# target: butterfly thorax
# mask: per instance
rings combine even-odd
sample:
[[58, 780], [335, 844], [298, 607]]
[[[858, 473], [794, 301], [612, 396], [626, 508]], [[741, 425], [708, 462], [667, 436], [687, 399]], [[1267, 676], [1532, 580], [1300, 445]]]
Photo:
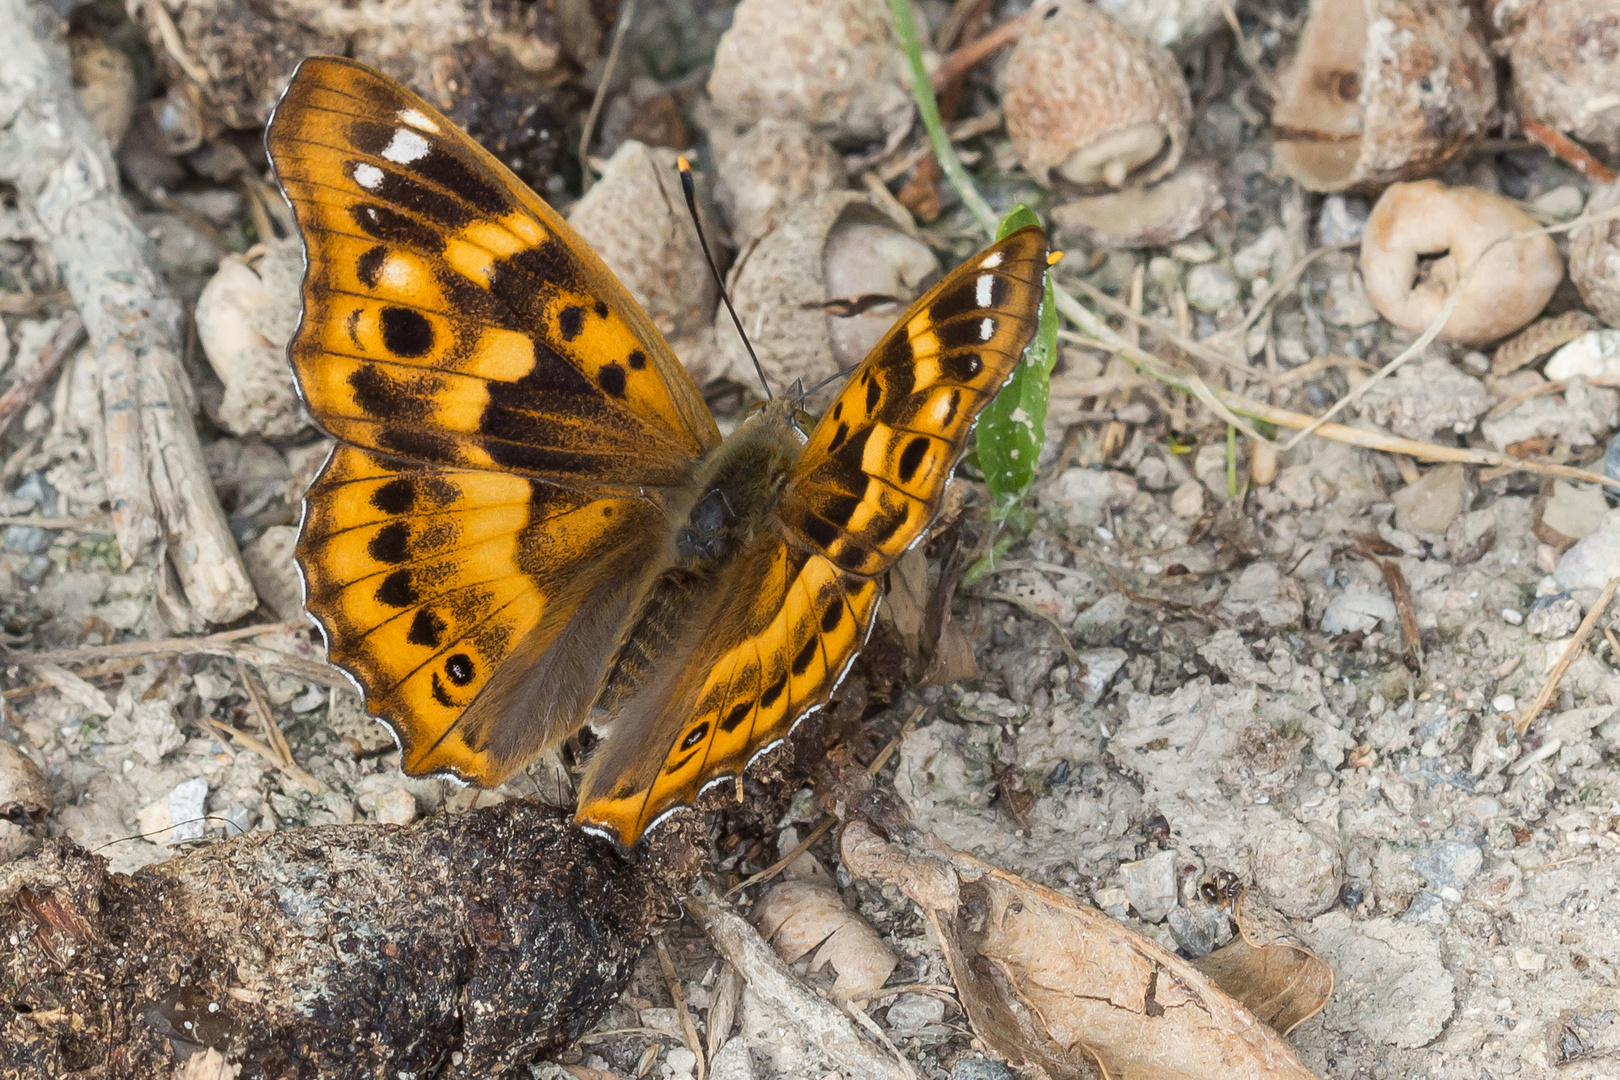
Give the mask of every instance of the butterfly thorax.
[[702, 461], [692, 484], [671, 499], [672, 542], [668, 548], [667, 564], [651, 573], [633, 618], [614, 655], [596, 707], [611, 715], [617, 703], [634, 693], [646, 671], [678, 640], [684, 629], [699, 622], [717, 596], [716, 587], [728, 566], [747, 551], [751, 540], [772, 530], [775, 510], [788, 471], [802, 450], [804, 438], [794, 424], [795, 411], [788, 405], [773, 402], [756, 412]]

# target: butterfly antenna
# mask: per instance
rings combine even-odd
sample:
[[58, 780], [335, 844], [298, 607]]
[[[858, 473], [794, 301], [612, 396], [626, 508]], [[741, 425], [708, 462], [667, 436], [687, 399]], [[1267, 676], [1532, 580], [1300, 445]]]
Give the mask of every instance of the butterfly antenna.
[[682, 155], [677, 161], [684, 198], [696, 230], [705, 259], [719, 290], [720, 296], [754, 365], [767, 399], [771, 399], [773, 395], [760, 362], [736, 312], [709, 248], [695, 202], [695, 185], [689, 161]]
[[859, 364], [846, 368], [840, 368], [802, 392], [799, 396], [801, 404], [825, 387], [836, 380], [846, 377], [857, 369]]

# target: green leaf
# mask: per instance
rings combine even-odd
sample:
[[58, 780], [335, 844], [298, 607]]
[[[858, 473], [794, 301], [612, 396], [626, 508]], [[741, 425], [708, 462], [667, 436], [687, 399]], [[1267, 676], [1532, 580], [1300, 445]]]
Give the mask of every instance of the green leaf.
[[[1056, 341], [1059, 322], [1051, 276], [1047, 273], [1037, 329], [1010, 381], [981, 414], [976, 433], [976, 457], [994, 501], [993, 516], [1000, 522], [1021, 502], [1033, 485], [1044, 441], [1051, 372], [1057, 357]], [[1021, 228], [1041, 224], [1033, 211], [1021, 204], [1014, 207], [1001, 222], [997, 235], [998, 240]]]

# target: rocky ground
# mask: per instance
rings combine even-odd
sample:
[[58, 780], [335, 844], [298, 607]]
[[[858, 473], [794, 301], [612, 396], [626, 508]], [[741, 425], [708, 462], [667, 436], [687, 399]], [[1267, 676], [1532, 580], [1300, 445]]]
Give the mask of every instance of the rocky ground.
[[[951, 633], [972, 646], [976, 676], [941, 682], [904, 668], [920, 605], [893, 604], [840, 715], [865, 729], [831, 728], [862, 761], [898, 740], [879, 782], [943, 843], [1099, 908], [1185, 958], [1205, 955], [1234, 935], [1219, 884], [1231, 875], [1259, 890], [1335, 973], [1333, 997], [1289, 1039], [1319, 1077], [1611, 1076], [1620, 1063], [1620, 648], [1607, 616], [1576, 633], [1620, 565], [1620, 519], [1598, 486], [1475, 460], [1435, 461], [1418, 443], [1602, 471], [1620, 419], [1620, 334], [1613, 314], [1562, 275], [1569, 236], [1548, 240], [1558, 264], [1544, 307], [1486, 341], [1434, 340], [1337, 418], [1360, 431], [1409, 440], [1403, 456], [1318, 433], [1279, 453], [1237, 434], [1195, 397], [1158, 384], [1078, 335], [1064, 337], [1041, 473], [1024, 513], [993, 527], [971, 467], [961, 474], [951, 530], [929, 550], [958, 545]], [[174, 148], [149, 58], [130, 68], [121, 168], [162, 277], [195, 317], [184, 367], [195, 384], [204, 461], [260, 603], [227, 626], [173, 620], [161, 564], [122, 556], [97, 432], [104, 423], [94, 350], [83, 349], [9, 422], [0, 495], [0, 627], [7, 652], [0, 754], [0, 862], [23, 855], [45, 834], [70, 837], [125, 872], [242, 832], [361, 821], [398, 824], [518, 796], [571, 802], [569, 772], [556, 760], [492, 793], [402, 776], [393, 743], [342, 678], [325, 669], [290, 557], [302, 493], [331, 446], [299, 408], [280, 358], [297, 313], [298, 250], [265, 192], [251, 116]], [[637, 246], [664, 209], [648, 162], [696, 146], [736, 269], [732, 286], [771, 372], [788, 377], [860, 352], [898, 307], [833, 320], [806, 306], [908, 288], [982, 241], [949, 183], [917, 173], [926, 154], [899, 74], [868, 79], [827, 118], [759, 119], [756, 97], [781, 92], [733, 53], [759, 41], [755, 69], [795, 54], [794, 18], [726, 4], [642, 2], [607, 85], [591, 153], [602, 179], [580, 200], [577, 163], [530, 175], [644, 297], [730, 428], [753, 391], [689, 242]], [[1358, 194], [1312, 192], [1278, 162], [1272, 112], [1306, 20], [1299, 4], [1239, 3], [1240, 42], [1226, 27], [1225, 4], [1157, 4], [1189, 89], [1182, 191], [1148, 233], [1122, 237], [1084, 223], [1122, 215], [1039, 174], [1006, 85], [1017, 54], [997, 52], [959, 85], [960, 150], [997, 210], [1023, 198], [1058, 222], [1062, 283], [1103, 293], [1150, 324], [1101, 313], [1160, 359], [1182, 361], [1188, 338], [1228, 358], [1201, 369], [1209, 382], [1277, 408], [1319, 415], [1419, 337], [1391, 320], [1359, 249], [1383, 180]], [[816, 911], [796, 972], [819, 989], [877, 973], [863, 1012], [919, 1077], [990, 1080], [1013, 1075], [964, 1018], [937, 940], [898, 889], [855, 879], [839, 860], [835, 829], [787, 867], [785, 881], [752, 884], [736, 902], [770, 924]], [[538, 1070], [540, 1077], [693, 1076], [695, 1031], [714, 1078], [827, 1077], [839, 1065], [723, 963], [696, 922], [667, 929], [672, 981], [654, 949], [594, 1032]], [[0, 201], [0, 377], [20, 386], [73, 317], [39, 223], [14, 197]], [[1495, 117], [1429, 174], [1506, 198], [1543, 226], [1575, 219], [1604, 188]], [[728, 887], [777, 862], [821, 823], [825, 807], [789, 787], [774, 821], [710, 815], [708, 858]], [[94, 39], [136, 57], [155, 34], [97, 6], [74, 17], [81, 59]], [[602, 73], [611, 35], [597, 35], [571, 97], [550, 99], [572, 140]], [[1580, 649], [1543, 709], [1515, 730], [1572, 642]], [[930, 34], [969, 4], [920, 4]], [[783, 270], [751, 280], [749, 260], [772, 244]], [[882, 4], [848, 2], [868, 27], [888, 18]], [[179, 4], [181, 36], [199, 51], [207, 40]], [[986, 26], [1017, 17], [1024, 5], [994, 3]], [[875, 215], [853, 225], [828, 192]], [[211, 175], [208, 149], [243, 166]], [[937, 560], [914, 588], [941, 588]]]

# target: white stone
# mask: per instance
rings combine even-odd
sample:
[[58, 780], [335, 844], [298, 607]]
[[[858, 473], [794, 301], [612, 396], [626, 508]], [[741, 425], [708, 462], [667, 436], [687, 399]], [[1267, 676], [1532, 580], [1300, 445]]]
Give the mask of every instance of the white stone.
[[168, 845], [201, 839], [206, 832], [205, 805], [208, 792], [207, 782], [199, 776], [176, 786], [168, 795], [153, 802], [139, 812], [138, 817], [143, 838], [153, 843]]
[[1171, 496], [1170, 505], [1172, 513], [1181, 518], [1189, 520], [1198, 518], [1203, 512], [1205, 497], [1204, 485], [1195, 480], [1188, 480], [1177, 487]]
[[689, 1049], [685, 1047], [676, 1047], [668, 1052], [665, 1059], [673, 1073], [681, 1073], [690, 1074], [695, 1070], [697, 1062], [695, 1054]]
[[1605, 328], [1590, 331], [1576, 338], [1555, 351], [1545, 365], [1544, 372], [1548, 379], [1561, 380], [1576, 376], [1613, 378], [1620, 375], [1620, 330]]
[[1602, 520], [1597, 531], [1578, 541], [1560, 558], [1554, 575], [1558, 586], [1565, 590], [1602, 589], [1611, 578], [1620, 574], [1620, 509], [1609, 511]]
[[1332, 598], [1321, 618], [1320, 628], [1324, 634], [1335, 635], [1350, 632], [1369, 632], [1381, 622], [1392, 624], [1398, 615], [1394, 601], [1386, 594], [1363, 591], [1345, 591]]
[[416, 799], [408, 790], [398, 788], [375, 796], [374, 807], [376, 820], [383, 824], [403, 825], [408, 824], [415, 818], [417, 811]]
[[1193, 266], [1187, 274], [1185, 287], [1188, 303], [1197, 310], [1212, 314], [1218, 313], [1237, 302], [1240, 294], [1238, 282], [1220, 263], [1207, 263]]
[[1156, 923], [1164, 919], [1176, 902], [1175, 877], [1175, 853], [1166, 849], [1144, 860], [1122, 864], [1119, 868], [1121, 888], [1140, 918], [1145, 922]]

